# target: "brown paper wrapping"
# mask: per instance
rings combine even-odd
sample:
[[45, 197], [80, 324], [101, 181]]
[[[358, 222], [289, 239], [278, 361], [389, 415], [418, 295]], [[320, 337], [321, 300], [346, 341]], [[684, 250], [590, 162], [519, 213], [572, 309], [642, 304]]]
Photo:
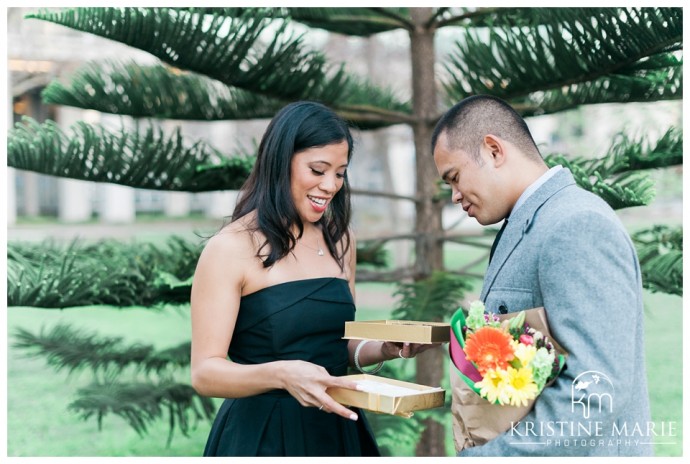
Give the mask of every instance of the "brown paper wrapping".
[[[451, 410], [453, 417], [453, 431], [455, 447], [457, 451], [484, 444], [504, 432], [510, 429], [512, 423], [521, 420], [532, 409], [535, 400], [530, 401], [527, 406], [521, 407], [494, 404], [479, 396], [456, 372], [451, 360], [450, 370], [451, 374], [450, 382], [452, 393], [452, 401]], [[566, 351], [551, 337], [544, 307], [525, 310], [525, 322], [546, 336], [556, 349], [557, 354], [567, 355]], [[496, 314], [502, 320], [510, 319], [519, 313], [504, 314]], [[555, 381], [555, 378], [544, 387], [546, 388]]]

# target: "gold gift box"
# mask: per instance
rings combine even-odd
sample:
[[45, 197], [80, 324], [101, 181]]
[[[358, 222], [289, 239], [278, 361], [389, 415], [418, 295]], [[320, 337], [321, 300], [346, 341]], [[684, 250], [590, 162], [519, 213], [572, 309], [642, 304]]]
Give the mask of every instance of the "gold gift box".
[[[339, 403], [380, 413], [384, 413], [408, 418], [412, 416], [414, 411], [436, 408], [444, 405], [445, 392], [442, 388], [426, 386], [387, 378], [363, 374], [344, 376], [344, 378], [354, 381], [367, 381], [382, 385], [384, 392], [360, 391], [337, 387], [332, 387], [327, 390], [328, 394]], [[390, 394], [385, 393], [386, 386], [401, 388], [416, 391], [410, 393], [398, 394], [394, 392]]]
[[446, 343], [450, 341], [450, 324], [446, 323], [402, 320], [374, 320], [370, 321], [349, 321], [345, 323], [344, 339], [360, 339], [398, 342], [421, 343]]

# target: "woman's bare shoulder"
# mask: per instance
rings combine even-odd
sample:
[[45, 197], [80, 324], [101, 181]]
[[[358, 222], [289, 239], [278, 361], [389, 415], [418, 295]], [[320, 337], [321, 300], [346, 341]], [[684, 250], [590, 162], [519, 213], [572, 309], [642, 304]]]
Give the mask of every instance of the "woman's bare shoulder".
[[256, 233], [253, 229], [250, 222], [242, 218], [226, 225], [208, 240], [204, 248], [204, 254], [219, 254], [224, 257], [244, 258], [256, 256]]

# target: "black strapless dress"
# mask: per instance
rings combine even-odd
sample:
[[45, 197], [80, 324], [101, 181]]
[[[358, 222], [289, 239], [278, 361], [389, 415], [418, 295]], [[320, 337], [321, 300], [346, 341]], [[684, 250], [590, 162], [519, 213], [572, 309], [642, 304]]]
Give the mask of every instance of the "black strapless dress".
[[[355, 306], [346, 280], [328, 277], [287, 282], [266, 288], [242, 297], [237, 322], [228, 353], [233, 361], [242, 364], [256, 364], [279, 360], [303, 360], [324, 366], [332, 376], [347, 375], [348, 363], [347, 340], [342, 340], [345, 322], [354, 320]], [[274, 390], [257, 396], [235, 399], [226, 399], [221, 406], [213, 425], [204, 452], [204, 456], [380, 456], [369, 425], [363, 412], [354, 408], [360, 418], [356, 422], [310, 407], [304, 407], [285, 390]]]

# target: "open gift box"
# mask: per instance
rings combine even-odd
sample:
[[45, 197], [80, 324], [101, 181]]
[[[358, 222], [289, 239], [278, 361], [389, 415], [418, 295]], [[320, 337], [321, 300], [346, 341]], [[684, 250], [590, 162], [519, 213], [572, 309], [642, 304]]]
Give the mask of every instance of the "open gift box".
[[433, 387], [365, 374], [358, 374], [344, 377], [357, 383], [363, 390], [353, 390], [337, 387], [332, 387], [327, 390], [328, 394], [339, 403], [380, 413], [384, 413], [408, 418], [412, 416], [414, 411], [434, 408], [443, 406], [445, 398], [445, 389]]

